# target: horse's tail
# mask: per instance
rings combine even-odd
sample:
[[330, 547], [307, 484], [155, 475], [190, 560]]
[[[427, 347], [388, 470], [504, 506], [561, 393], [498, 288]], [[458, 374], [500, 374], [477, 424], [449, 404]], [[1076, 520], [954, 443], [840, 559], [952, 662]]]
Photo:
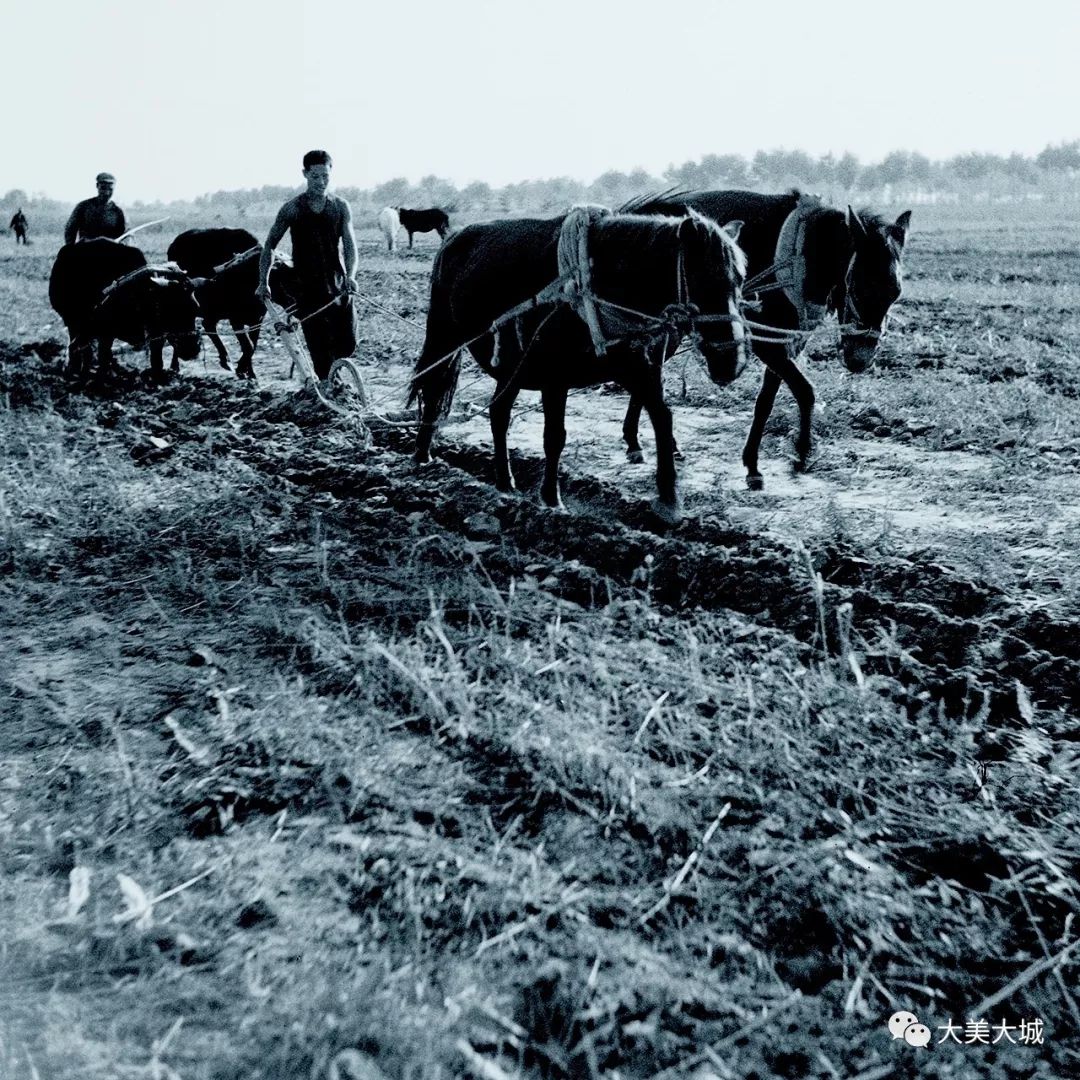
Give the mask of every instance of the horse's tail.
[[462, 348], [453, 348], [447, 353], [439, 354], [440, 346], [432, 347], [432, 338], [429, 318], [429, 333], [424, 346], [415, 364], [407, 405], [411, 405], [419, 399], [425, 419], [442, 419], [449, 415], [460, 374]]
[[450, 311], [449, 297], [442, 281], [442, 267], [445, 248], [436, 256], [432, 271], [430, 300], [424, 345], [415, 364], [407, 405], [420, 400], [424, 423], [430, 423], [448, 416], [459, 378], [461, 363], [461, 338], [457, 337]]

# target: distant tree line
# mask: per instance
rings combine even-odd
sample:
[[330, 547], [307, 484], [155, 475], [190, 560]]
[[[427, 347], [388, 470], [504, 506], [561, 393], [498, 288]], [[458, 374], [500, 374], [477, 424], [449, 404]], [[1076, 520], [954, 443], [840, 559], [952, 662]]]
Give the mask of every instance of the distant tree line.
[[[1032, 157], [1016, 153], [1007, 156], [973, 152], [936, 162], [917, 152], [893, 151], [877, 163], [864, 164], [853, 154], [813, 156], [799, 150], [762, 150], [750, 158], [734, 154], [708, 154], [698, 160], [670, 166], [658, 177], [638, 168], [627, 173], [611, 169], [589, 183], [566, 177], [523, 181], [496, 188], [478, 180], [459, 188], [446, 179], [429, 174], [414, 184], [400, 176], [366, 190], [347, 186], [336, 189], [360, 211], [373, 211], [387, 205], [417, 207], [440, 206], [451, 211], [507, 213], [554, 211], [585, 200], [611, 206], [648, 191], [670, 188], [714, 188], [733, 187], [772, 191], [796, 187], [821, 193], [833, 199], [918, 203], [941, 201], [1013, 201], [1031, 199], [1080, 200], [1080, 139], [1048, 146]], [[293, 186], [265, 185], [259, 188], [221, 191], [171, 203], [133, 203], [133, 207], [236, 219], [271, 212], [297, 190]], [[61, 211], [68, 204], [15, 189], [0, 199], [0, 212], [11, 212], [19, 206], [40, 211]]]

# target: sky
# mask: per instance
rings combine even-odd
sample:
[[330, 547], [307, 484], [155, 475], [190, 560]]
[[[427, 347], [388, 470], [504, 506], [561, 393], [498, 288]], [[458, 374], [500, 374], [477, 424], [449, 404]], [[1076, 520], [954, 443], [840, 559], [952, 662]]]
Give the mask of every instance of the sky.
[[478, 179], [493, 185], [564, 175], [587, 181], [610, 169], [653, 172], [711, 153], [753, 154], [757, 149], [803, 149], [814, 155], [851, 151], [868, 163], [897, 148], [941, 158], [968, 151], [1035, 153], [1047, 144], [1080, 137], [1080, 4], [1073, 0], [906, 0], [901, 4], [864, 0], [540, 0], [449, 0], [375, 4], [362, 0], [101, 0], [96, 4], [36, 0], [7, 7], [0, 77], [4, 137], [0, 152], [0, 192], [15, 188], [67, 200], [91, 196], [99, 169], [117, 175], [117, 202], [171, 200], [219, 190], [300, 183], [300, 158], [307, 149], [323, 147], [333, 154], [335, 184], [368, 188], [394, 177], [442, 176], [459, 185]]

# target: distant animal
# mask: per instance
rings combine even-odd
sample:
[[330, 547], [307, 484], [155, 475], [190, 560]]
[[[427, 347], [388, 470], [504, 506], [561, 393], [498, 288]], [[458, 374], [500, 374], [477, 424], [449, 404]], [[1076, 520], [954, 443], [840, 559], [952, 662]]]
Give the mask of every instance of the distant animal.
[[[565, 442], [564, 418], [568, 389], [615, 381], [630, 392], [648, 412], [656, 435], [658, 496], [652, 507], [663, 520], [674, 525], [682, 518], [674, 462], [671, 414], [662, 396], [661, 366], [687, 333], [698, 332], [711, 377], [719, 384], [735, 378], [746, 359], [738, 295], [746, 263], [736, 244], [737, 225], [724, 229], [695, 212], [669, 218], [609, 214], [589, 217], [584, 225], [578, 210], [554, 219], [520, 219], [468, 226], [450, 238], [435, 257], [424, 347], [416, 362], [409, 401], [420, 401], [421, 417], [415, 452], [417, 462], [427, 462], [437, 421], [447, 414], [459, 375], [461, 351], [464, 346], [497, 384], [490, 405], [496, 484], [500, 492], [514, 490], [506, 439], [512, 406], [521, 389], [542, 391], [546, 467], [540, 495], [547, 506], [560, 507], [558, 464]], [[547, 286], [565, 276], [568, 263], [577, 283], [572, 304]]]
[[175, 354], [187, 360], [199, 356], [200, 346], [195, 324], [198, 308], [192, 280], [175, 265], [149, 265], [141, 250], [104, 237], [64, 245], [57, 254], [49, 280], [49, 300], [69, 330], [69, 375], [81, 382], [91, 377], [96, 345], [98, 378], [105, 379], [115, 367], [111, 348], [117, 338], [135, 347], [149, 349], [151, 378], [163, 376], [162, 354], [166, 342], [172, 344]]
[[385, 207], [379, 213], [377, 219], [378, 226], [386, 240], [388, 250], [392, 252], [396, 251], [398, 230], [401, 225], [398, 210], [392, 207]]
[[443, 210], [436, 208], [421, 210], [413, 210], [402, 208], [395, 208], [401, 225], [406, 231], [408, 235], [408, 247], [412, 249], [414, 234], [432, 231], [437, 231], [441, 239], [445, 239], [449, 231], [449, 218], [447, 213]]
[[[893, 223], [876, 214], [847, 208], [846, 212], [822, 205], [819, 199], [796, 192], [774, 195], [737, 191], [669, 192], [632, 201], [621, 209], [641, 214], [681, 214], [692, 208], [720, 224], [736, 219], [745, 223], [738, 240], [748, 259], [748, 298], [759, 297], [761, 307], [752, 319], [783, 338], [787, 331], [808, 331], [819, 325], [829, 311], [838, 314], [844, 363], [851, 372], [860, 372], [872, 365], [886, 315], [901, 293], [902, 256], [912, 215], [906, 210]], [[742, 457], [750, 489], [760, 489], [764, 484], [758, 465], [760, 442], [780, 384], [786, 384], [798, 403], [800, 419], [796, 442], [796, 469], [806, 469], [811, 450], [811, 421], [815, 398], [813, 387], [794, 362], [798, 350], [787, 340], [754, 340], [753, 350], [766, 367]], [[642, 461], [637, 432], [642, 403], [633, 397], [623, 425], [629, 459]]]
[[[241, 354], [235, 370], [239, 378], [254, 378], [252, 358], [259, 339], [261, 323], [265, 313], [265, 305], [255, 294], [258, 283], [260, 244], [249, 231], [232, 228], [199, 228], [180, 233], [169, 246], [166, 256], [194, 279], [203, 328], [216, 349], [222, 369], [230, 370], [228, 353], [216, 330], [219, 320], [227, 319], [239, 340]], [[292, 267], [280, 259], [272, 266], [270, 281], [272, 294], [283, 304], [291, 304], [296, 294]]]
[[25, 246], [27, 243], [28, 221], [22, 209], [20, 207], [10, 221], [9, 228], [14, 231], [16, 247], [20, 242]]

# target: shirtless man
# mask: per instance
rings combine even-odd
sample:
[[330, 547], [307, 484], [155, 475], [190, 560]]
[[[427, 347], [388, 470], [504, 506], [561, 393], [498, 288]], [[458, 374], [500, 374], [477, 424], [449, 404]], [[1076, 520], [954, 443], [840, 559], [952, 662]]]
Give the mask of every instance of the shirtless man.
[[300, 319], [317, 378], [326, 380], [334, 359], [351, 356], [356, 345], [352, 295], [358, 289], [355, 278], [357, 254], [350, 207], [343, 199], [327, 194], [332, 166], [331, 156], [324, 150], [313, 150], [304, 155], [302, 168], [308, 189], [284, 204], [271, 227], [261, 254], [257, 295], [264, 301], [270, 298], [268, 278], [275, 249], [287, 231], [291, 232], [293, 264], [296, 274], [298, 296], [296, 316]]
[[111, 200], [115, 187], [115, 177], [104, 171], [96, 176], [97, 196], [80, 202], [75, 207], [65, 226], [64, 233], [65, 244], [101, 237], [119, 239], [127, 229], [123, 211]]

